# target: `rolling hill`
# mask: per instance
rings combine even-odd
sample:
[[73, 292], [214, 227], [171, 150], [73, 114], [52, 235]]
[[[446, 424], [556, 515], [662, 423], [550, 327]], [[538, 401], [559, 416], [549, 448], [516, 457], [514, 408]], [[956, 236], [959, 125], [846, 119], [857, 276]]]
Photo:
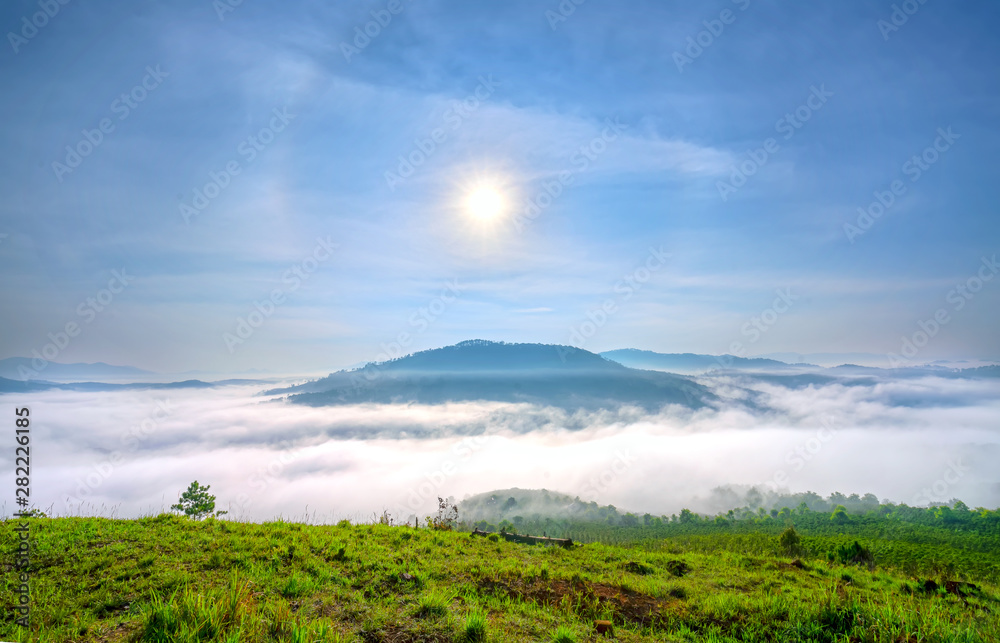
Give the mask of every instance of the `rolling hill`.
[[708, 389], [687, 377], [661, 372], [632, 369], [585, 350], [567, 346], [539, 344], [517, 344], [479, 340], [470, 340], [451, 346], [424, 351], [379, 364], [369, 364], [360, 369], [334, 373], [325, 378], [297, 386], [271, 390], [266, 394], [286, 394], [291, 402], [316, 406], [367, 403], [411, 403], [434, 404], [473, 400], [534, 403], [572, 409], [593, 409], [634, 405], [654, 412], [671, 403], [699, 409], [717, 399]]

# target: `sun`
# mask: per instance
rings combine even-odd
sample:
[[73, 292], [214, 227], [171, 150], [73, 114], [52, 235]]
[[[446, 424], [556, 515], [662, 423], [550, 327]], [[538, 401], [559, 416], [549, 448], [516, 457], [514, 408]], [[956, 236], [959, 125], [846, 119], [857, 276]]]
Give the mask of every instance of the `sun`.
[[494, 221], [504, 214], [507, 208], [507, 201], [503, 193], [496, 187], [492, 185], [481, 185], [472, 189], [468, 194], [465, 200], [465, 210], [472, 217], [484, 221]]

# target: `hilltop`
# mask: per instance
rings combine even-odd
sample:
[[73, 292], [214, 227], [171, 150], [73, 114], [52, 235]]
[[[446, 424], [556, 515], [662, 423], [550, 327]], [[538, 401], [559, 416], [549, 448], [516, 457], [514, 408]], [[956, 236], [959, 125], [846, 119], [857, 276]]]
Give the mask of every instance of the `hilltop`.
[[266, 393], [288, 395], [291, 402], [315, 406], [362, 403], [411, 403], [434, 404], [462, 401], [522, 402], [576, 409], [607, 408], [632, 404], [654, 412], [669, 404], [700, 408], [715, 401], [715, 397], [708, 389], [689, 378], [668, 373], [632, 369], [585, 350], [568, 346], [537, 344], [514, 344], [481, 340], [470, 340], [451, 346], [424, 351], [351, 371], [340, 371], [325, 378], [297, 386], [271, 390]]

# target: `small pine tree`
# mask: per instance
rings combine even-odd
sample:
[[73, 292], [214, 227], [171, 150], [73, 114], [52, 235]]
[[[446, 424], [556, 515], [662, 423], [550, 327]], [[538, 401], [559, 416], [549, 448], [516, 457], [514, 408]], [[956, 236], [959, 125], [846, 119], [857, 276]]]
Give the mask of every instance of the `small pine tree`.
[[229, 512], [223, 511], [214, 511], [215, 505], [215, 496], [208, 493], [211, 485], [201, 486], [197, 481], [193, 481], [185, 492], [181, 495], [179, 503], [172, 505], [170, 509], [183, 512], [187, 516], [199, 521], [207, 516], [219, 516]]

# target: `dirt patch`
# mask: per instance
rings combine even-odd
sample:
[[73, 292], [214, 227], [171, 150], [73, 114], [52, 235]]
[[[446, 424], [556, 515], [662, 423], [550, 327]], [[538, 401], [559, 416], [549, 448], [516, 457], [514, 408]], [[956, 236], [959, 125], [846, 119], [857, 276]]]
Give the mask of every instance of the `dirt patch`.
[[453, 633], [444, 631], [430, 632], [413, 631], [396, 625], [388, 625], [375, 630], [361, 630], [357, 635], [366, 643], [451, 643], [454, 639]]
[[979, 589], [975, 584], [959, 581], [948, 580], [945, 583], [946, 592], [952, 594], [963, 597], [978, 593]]
[[786, 570], [796, 569], [801, 570], [807, 570], [810, 568], [799, 559], [795, 559], [789, 563], [779, 561], [777, 564], [778, 568]]
[[95, 639], [97, 643], [121, 643], [127, 641], [134, 640], [134, 638], [142, 628], [140, 624], [135, 622], [122, 622], [109, 629], [98, 634], [99, 638]]
[[678, 601], [664, 601], [635, 591], [598, 583], [583, 581], [574, 582], [563, 580], [542, 581], [506, 580], [483, 580], [478, 584], [481, 591], [546, 605], [568, 604], [583, 618], [598, 618], [610, 611], [615, 622], [637, 624], [641, 626], [655, 626], [661, 623], [665, 614]]

